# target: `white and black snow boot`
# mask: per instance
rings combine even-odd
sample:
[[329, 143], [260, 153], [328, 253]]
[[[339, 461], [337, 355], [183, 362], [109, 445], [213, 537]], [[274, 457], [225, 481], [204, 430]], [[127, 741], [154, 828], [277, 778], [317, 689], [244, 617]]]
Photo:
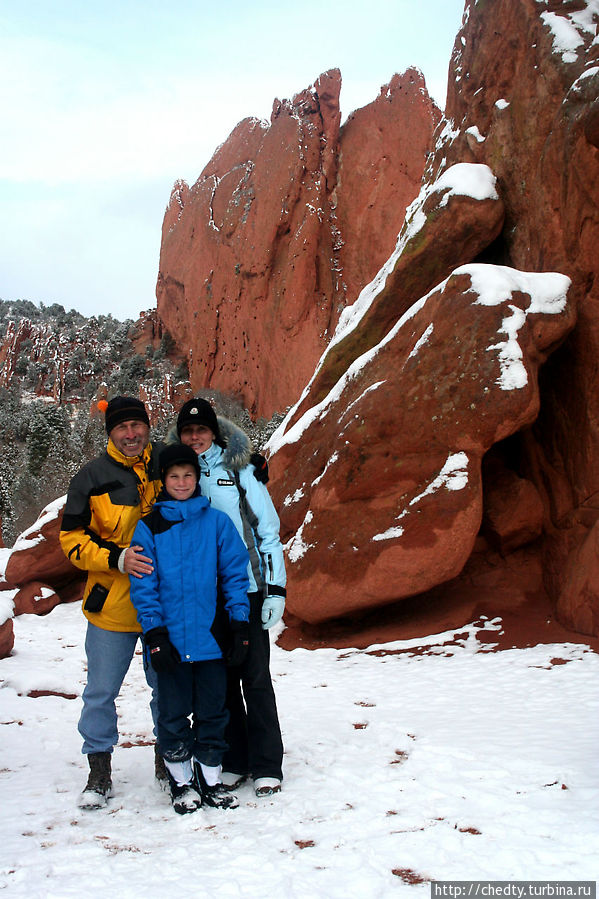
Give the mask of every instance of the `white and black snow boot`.
[[237, 797], [226, 788], [220, 780], [216, 783], [212, 785], [208, 784], [202, 770], [202, 765], [194, 759], [194, 777], [197, 787], [202, 797], [203, 804], [210, 807], [225, 809], [237, 808], [239, 804]]
[[105, 807], [108, 799], [112, 794], [111, 765], [111, 753], [107, 752], [87, 754], [90, 771], [87, 783], [78, 800], [78, 805], [80, 809], [92, 810]]
[[175, 811], [179, 814], [185, 814], [192, 813], [201, 808], [202, 802], [202, 797], [193, 781], [189, 783], [180, 785], [171, 774], [167, 770], [167, 775], [172, 804]]

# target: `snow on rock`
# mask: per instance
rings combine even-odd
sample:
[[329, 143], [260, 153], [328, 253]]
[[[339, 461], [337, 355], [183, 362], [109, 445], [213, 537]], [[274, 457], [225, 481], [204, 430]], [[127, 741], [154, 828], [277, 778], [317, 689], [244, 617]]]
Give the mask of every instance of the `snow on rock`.
[[[281, 498], [281, 522], [290, 560], [288, 610], [303, 621], [314, 623], [352, 612], [375, 608], [430, 589], [458, 575], [471, 553], [482, 519], [481, 459], [491, 446], [534, 420], [539, 410], [538, 368], [544, 357], [574, 326], [576, 312], [568, 302], [569, 279], [557, 274], [522, 273], [500, 266], [473, 264], [459, 267], [447, 279], [412, 306], [378, 344], [356, 359], [320, 404], [308, 410], [278, 442], [270, 461], [275, 499]], [[294, 504], [282, 505], [282, 497], [294, 496], [295, 484], [304, 485]]]
[[[56, 601], [61, 601], [54, 594], [57, 589], [65, 602], [81, 595], [79, 590], [82, 574], [64, 555], [58, 539], [66, 497], [62, 496], [44, 508], [35, 522], [17, 537], [6, 564], [5, 577], [9, 584], [23, 588], [24, 592], [20, 597], [24, 610], [33, 611], [35, 603], [39, 615], [45, 605], [51, 606]], [[43, 597], [42, 588], [51, 590], [52, 599], [44, 597], [44, 602], [37, 608], [37, 602]]]
[[12, 618], [14, 613], [14, 598], [17, 592], [14, 588], [10, 590], [4, 590], [0, 591], [0, 626], [8, 620]]
[[271, 439], [270, 450], [274, 451], [283, 437], [310, 407], [317, 406], [349, 369], [352, 363], [368, 349], [375, 346], [396, 324], [403, 314], [407, 315], [415, 303], [438, 284], [457, 266], [470, 261], [496, 237], [503, 223], [504, 209], [496, 189], [496, 180], [490, 168], [485, 165], [458, 164], [449, 168], [433, 184], [425, 184], [409, 208], [394, 251], [372, 281], [363, 289], [355, 303], [343, 312], [334, 335], [301, 399], [290, 411]]

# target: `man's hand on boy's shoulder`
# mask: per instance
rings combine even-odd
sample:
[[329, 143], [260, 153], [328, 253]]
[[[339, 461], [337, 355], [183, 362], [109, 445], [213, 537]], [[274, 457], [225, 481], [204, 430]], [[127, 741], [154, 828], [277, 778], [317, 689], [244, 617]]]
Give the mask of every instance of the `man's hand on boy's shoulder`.
[[119, 566], [123, 572], [138, 578], [142, 578], [145, 575], [153, 573], [154, 569], [152, 563], [152, 559], [142, 554], [144, 550], [142, 546], [136, 545], [131, 545], [123, 553], [119, 562]]

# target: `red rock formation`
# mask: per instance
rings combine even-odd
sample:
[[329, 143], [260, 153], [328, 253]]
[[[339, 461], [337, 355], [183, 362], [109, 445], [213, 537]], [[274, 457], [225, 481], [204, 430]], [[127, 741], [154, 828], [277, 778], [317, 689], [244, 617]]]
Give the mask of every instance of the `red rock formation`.
[[447, 277], [455, 267], [474, 258], [492, 242], [500, 232], [504, 221], [503, 205], [495, 189], [495, 178], [486, 166], [455, 166], [422, 192], [409, 209], [394, 252], [372, 282], [364, 288], [357, 301], [343, 313], [341, 325], [320, 362], [318, 369], [289, 421], [290, 427], [309, 408], [320, 402], [354, 361], [377, 344], [414, 302]]
[[[431, 462], [439, 441], [439, 411], [430, 408], [431, 395], [444, 397], [443, 416], [454, 421], [458, 438], [447, 431], [445, 447], [456, 450], [479, 429], [480, 397], [470, 401], [484, 383], [492, 397], [497, 393], [481, 360], [489, 360], [476, 340], [484, 338], [485, 318], [456, 320], [455, 343], [466, 339], [468, 367], [456, 359], [454, 372], [443, 366], [444, 346], [438, 346], [439, 360], [426, 377], [426, 364], [406, 377], [409, 346], [401, 338], [410, 322], [398, 323], [405, 308], [421, 323], [418, 302], [425, 280], [416, 261], [409, 258], [407, 241], [358, 304], [344, 315], [344, 332], [334, 340], [304, 397], [287, 423], [289, 441], [303, 428], [297, 443], [285, 443], [271, 461], [277, 499], [289, 502], [282, 515], [290, 535], [290, 608], [305, 622], [367, 606], [371, 608], [437, 584], [427, 595], [439, 598], [453, 576], [462, 588], [483, 507], [476, 482], [482, 453], [494, 444], [494, 458], [502, 463], [503, 475], [485, 465], [485, 531], [502, 553], [492, 565], [495, 588], [502, 582], [509, 591], [513, 550], [529, 540], [539, 564], [564, 623], [592, 634], [599, 628], [599, 587], [594, 530], [599, 514], [599, 400], [593, 378], [599, 347], [599, 284], [597, 259], [599, 176], [598, 139], [599, 45], [593, 41], [598, 17], [585, 3], [558, 4], [533, 0], [499, 0], [494, 4], [467, 4], [463, 27], [457, 37], [452, 62], [445, 121], [425, 176], [424, 194], [459, 163], [488, 164], [497, 178], [497, 190], [505, 210], [505, 224], [493, 241], [470, 250], [481, 261], [511, 266], [524, 272], [561, 272], [571, 280], [570, 305], [579, 309], [579, 322], [560, 348], [572, 320], [542, 336], [543, 352], [534, 343], [549, 322], [530, 328], [535, 338], [522, 353], [532, 367], [558, 347], [540, 373], [541, 413], [531, 405], [510, 424], [514, 410], [496, 408], [503, 429], [468, 450], [469, 489], [450, 495], [437, 489], [434, 500], [424, 488], [443, 472], [443, 451], [435, 468]], [[384, 534], [384, 518], [395, 508], [398, 524], [388, 528], [392, 550], [381, 551], [367, 542], [375, 529]], [[447, 256], [432, 278], [463, 261], [469, 251], [460, 240], [446, 242]], [[438, 227], [434, 211], [417, 235], [416, 246]], [[451, 326], [431, 316], [432, 333], [451, 339]], [[412, 508], [414, 494], [427, 497], [416, 525]], [[465, 315], [458, 291], [449, 317]], [[515, 316], [522, 300], [516, 290], [510, 304]], [[433, 265], [434, 249], [420, 256]], [[492, 550], [482, 542], [481, 559]], [[343, 409], [350, 404], [355, 421]]]
[[[446, 146], [448, 163], [458, 158], [489, 163], [498, 177], [506, 210], [506, 227], [494, 251], [495, 257], [524, 270], [553, 270], [565, 273], [572, 279], [572, 295], [578, 306], [579, 323], [563, 347], [551, 358], [541, 376], [542, 402], [539, 420], [521, 448], [520, 469], [533, 478], [545, 505], [544, 569], [547, 589], [558, 603], [564, 622], [575, 622], [589, 633], [598, 633], [599, 587], [593, 590], [589, 554], [585, 553], [587, 586], [584, 599], [572, 582], [579, 548], [588, 530], [599, 518], [599, 402], [594, 371], [599, 349], [599, 283], [596, 247], [599, 239], [599, 156], [596, 124], [599, 119], [599, 44], [594, 40], [599, 16], [586, 3], [539, 3], [534, 0], [501, 0], [493, 5], [471, 5], [467, 22], [456, 39], [446, 112], [460, 134]], [[518, 27], [506, 29], [506, 22], [518, 23]]]
[[49, 585], [34, 580], [29, 582], [17, 592], [14, 598], [14, 612], [15, 616], [23, 614], [31, 614], [44, 615], [48, 613], [57, 605], [61, 603], [61, 598]]
[[24, 587], [33, 582], [39, 582], [60, 591], [61, 587], [82, 579], [82, 572], [71, 564], [62, 551], [58, 538], [65, 498], [63, 497], [46, 507], [33, 525], [18, 537], [7, 562], [5, 580], [14, 587]]
[[309, 410], [278, 442], [274, 437], [271, 469], [285, 537], [292, 536], [287, 548], [290, 567], [289, 611], [307, 622], [317, 622], [352, 612], [375, 608], [427, 590], [458, 576], [472, 552], [482, 519], [481, 459], [491, 446], [535, 420], [539, 406], [537, 370], [546, 355], [574, 325], [574, 309], [565, 302], [569, 280], [559, 275], [530, 275], [495, 266], [473, 265], [463, 267], [409, 310], [385, 338], [345, 374], [320, 406]]
[[14, 644], [14, 632], [12, 619], [9, 619], [0, 625], [0, 658], [5, 658], [9, 656], [12, 651]]
[[[311, 375], [343, 307], [376, 272], [393, 247], [406, 207], [416, 194], [439, 113], [426, 92], [422, 76], [412, 70], [393, 79], [373, 104], [355, 113], [340, 130], [339, 95], [341, 76], [336, 69], [321, 76], [313, 87], [288, 100], [274, 102], [270, 125], [250, 118], [240, 123], [214, 156], [193, 187], [177, 182], [164, 219], [157, 293], [159, 316], [180, 347], [189, 348], [192, 388], [208, 387], [240, 395], [252, 411], [265, 417], [292, 404]], [[364, 129], [378, 138], [363, 140]]]

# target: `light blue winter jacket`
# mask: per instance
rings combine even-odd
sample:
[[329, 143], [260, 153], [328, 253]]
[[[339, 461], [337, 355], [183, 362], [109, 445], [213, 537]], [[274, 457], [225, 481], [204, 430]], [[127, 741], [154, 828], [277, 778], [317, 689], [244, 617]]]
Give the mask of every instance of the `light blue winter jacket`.
[[[264, 588], [264, 594], [285, 596], [286, 576], [283, 551], [279, 536], [280, 522], [266, 486], [255, 479], [253, 465], [236, 468], [234, 448], [235, 438], [225, 430], [228, 438], [228, 444], [225, 450], [215, 443], [203, 454], [198, 457], [201, 469], [200, 486], [202, 495], [208, 498], [212, 507], [226, 513], [232, 521], [254, 559], [254, 566], [251, 560], [247, 568], [251, 592]], [[236, 472], [249, 507], [255, 519], [253, 526], [244, 529], [240, 507], [240, 496], [235, 481]], [[222, 432], [222, 419], [218, 421]]]
[[166, 626], [171, 640], [185, 663], [220, 658], [222, 653], [215, 636], [222, 625], [217, 609], [217, 579], [224, 598], [224, 607], [230, 620], [249, 620], [247, 563], [248, 552], [231, 521], [226, 515], [211, 506], [205, 497], [196, 495], [185, 501], [172, 500], [164, 492], [155, 503], [150, 513], [138, 522], [133, 535], [132, 544], [142, 545], [145, 555], [152, 559], [154, 573], [140, 578], [131, 577], [130, 595], [144, 633], [157, 626]]

